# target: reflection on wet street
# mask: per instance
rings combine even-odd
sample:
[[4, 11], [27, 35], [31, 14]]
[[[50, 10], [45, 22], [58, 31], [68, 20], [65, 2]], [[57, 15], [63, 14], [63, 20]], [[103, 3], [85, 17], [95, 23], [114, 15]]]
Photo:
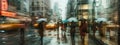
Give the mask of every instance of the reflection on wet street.
[[120, 10], [118, 8], [120, 7], [119, 0], [0, 0], [0, 45], [120, 45], [120, 44], [116, 44], [119, 42], [120, 38], [120, 30], [119, 32], [120, 26], [120, 18], [119, 20], [120, 14], [119, 15]]
[[[61, 29], [59, 32], [60, 32], [59, 35], [59, 40], [57, 37], [58, 33], [57, 35], [57, 31], [53, 30], [46, 30], [44, 31], [44, 35], [43, 44], [46, 45], [71, 45], [72, 41], [71, 43], [70, 33], [69, 32], [65, 32], [67, 33], [63, 36], [61, 33]], [[8, 32], [1, 32], [0, 35], [0, 44], [3, 45], [20, 45], [20, 36], [19, 38], [20, 34], [19, 36], [19, 31], [12, 31], [14, 32], [10, 31], [6, 31]], [[30, 33], [30, 31], [26, 31], [25, 38], [25, 45], [40, 45], [40, 38], [39, 40], [40, 37], [38, 33], [37, 34], [37, 29], [32, 29]], [[79, 33], [76, 32], [75, 37], [75, 45], [83, 45], [83, 43], [80, 37]], [[89, 43], [89, 44], [90, 45], [96, 45], [92, 39], [89, 40], [89, 42], [88, 41], [88, 34], [85, 38], [85, 42], [86, 44], [84, 45], [88, 45], [88, 44]]]
[[15, 31], [11, 32], [4, 32], [0, 33], [0, 45], [19, 45], [19, 41], [20, 43], [19, 39], [20, 41], [18, 30], [17, 32]]

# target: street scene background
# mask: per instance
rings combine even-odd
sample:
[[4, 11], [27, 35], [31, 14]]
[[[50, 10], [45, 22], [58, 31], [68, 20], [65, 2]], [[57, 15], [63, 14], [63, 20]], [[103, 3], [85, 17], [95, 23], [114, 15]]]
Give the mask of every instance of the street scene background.
[[119, 5], [119, 0], [0, 0], [0, 45], [119, 45], [118, 43], [119, 39], [119, 13], [117, 12], [120, 12], [118, 9]]

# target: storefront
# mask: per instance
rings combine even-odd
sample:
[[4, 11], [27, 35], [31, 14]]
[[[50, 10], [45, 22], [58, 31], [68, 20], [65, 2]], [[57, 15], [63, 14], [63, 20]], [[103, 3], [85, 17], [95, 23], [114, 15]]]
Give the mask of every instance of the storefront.
[[[117, 11], [118, 13], [117, 5], [117, 3], [118, 5], [117, 0], [112, 1], [114, 0], [89, 0], [89, 9], [90, 7], [89, 12], [90, 16], [89, 14], [89, 19], [90, 19], [93, 21], [91, 22], [95, 21], [97, 23], [96, 27], [100, 25], [97, 25], [101, 23], [99, 22], [102, 22], [101, 26], [102, 24], [102, 28], [100, 28], [98, 27], [97, 31], [94, 33], [96, 38], [100, 40], [103, 40], [101, 41], [109, 45], [111, 43], [105, 42], [103, 41], [107, 41], [112, 42], [111, 40], [114, 40], [114, 43], [116, 43], [112, 45], [117, 45], [117, 40], [116, 42], [117, 38], [117, 34], [116, 34], [118, 31], [118, 26], [119, 28], [118, 21], [118, 15]], [[92, 29], [93, 30], [92, 28], [90, 33], [92, 33]], [[102, 39], [104, 37], [107, 39]], [[101, 33], [103, 36], [100, 36]], [[93, 18], [94, 20], [92, 20]], [[97, 34], [99, 35], [96, 35]]]
[[17, 15], [15, 14], [17, 13], [8, 11], [9, 7], [8, 2], [8, 0], [1, 0], [0, 7], [1, 7], [0, 10], [0, 16], [4, 18], [10, 17], [14, 17], [13, 18]]

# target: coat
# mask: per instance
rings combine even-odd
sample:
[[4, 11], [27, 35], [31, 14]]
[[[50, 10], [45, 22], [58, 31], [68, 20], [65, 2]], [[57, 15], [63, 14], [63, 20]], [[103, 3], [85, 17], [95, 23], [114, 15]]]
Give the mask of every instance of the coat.
[[39, 31], [38, 29], [38, 31], [41, 37], [42, 35], [43, 37], [44, 29], [44, 24], [43, 23], [45, 22], [40, 22], [38, 26]]
[[70, 31], [71, 33], [75, 33], [75, 31], [76, 25], [73, 21], [70, 26], [71, 30]]
[[79, 27], [80, 31], [80, 34], [81, 36], [85, 36], [87, 32], [87, 23], [81, 23], [83, 24]]

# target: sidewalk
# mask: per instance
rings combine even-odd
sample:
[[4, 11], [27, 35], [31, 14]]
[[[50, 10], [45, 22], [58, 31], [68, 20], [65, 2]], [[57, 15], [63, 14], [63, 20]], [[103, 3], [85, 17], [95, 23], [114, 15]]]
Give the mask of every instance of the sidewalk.
[[[70, 33], [69, 32], [66, 32], [66, 36], [64, 37], [61, 36], [61, 33], [59, 33], [60, 34], [60, 40], [57, 39], [57, 31], [52, 30], [52, 31], [45, 30], [44, 34], [45, 33], [43, 41], [44, 40], [44, 45], [71, 45], [72, 42], [71, 41]], [[7, 33], [7, 32], [6, 33], [0, 33], [1, 35], [0, 35], [0, 43], [1, 45], [19, 45], [20, 43], [19, 41], [21, 40], [19, 39], [19, 32], [11, 32], [11, 33]], [[26, 33], [25, 33], [25, 45], [40, 45], [40, 40], [39, 39], [40, 39], [40, 37], [39, 34], [37, 33], [37, 29], [31, 29], [30, 33], [29, 31], [25, 31]], [[79, 33], [77, 33], [75, 34], [75, 43], [76, 45], [82, 45], [82, 41], [80, 36]], [[85, 36], [85, 43], [84, 43], [85, 45], [93, 45], [93, 44], [95, 45], [95, 43], [94, 42], [93, 43], [91, 38], [88, 38], [88, 34]], [[90, 41], [88, 41], [90, 39]], [[66, 39], [65, 38], [66, 37]], [[67, 40], [65, 41], [65, 40]], [[33, 32], [32, 31], [33, 31]], [[61, 32], [61, 31], [60, 32]], [[90, 43], [89, 43], [90, 42]]]
[[110, 39], [109, 33], [106, 34], [105, 37], [98, 36], [100, 35], [98, 34], [100, 33], [96, 32], [96, 38], [100, 40], [106, 44], [107, 45], [117, 45], [117, 38], [113, 37], [116, 39]]

